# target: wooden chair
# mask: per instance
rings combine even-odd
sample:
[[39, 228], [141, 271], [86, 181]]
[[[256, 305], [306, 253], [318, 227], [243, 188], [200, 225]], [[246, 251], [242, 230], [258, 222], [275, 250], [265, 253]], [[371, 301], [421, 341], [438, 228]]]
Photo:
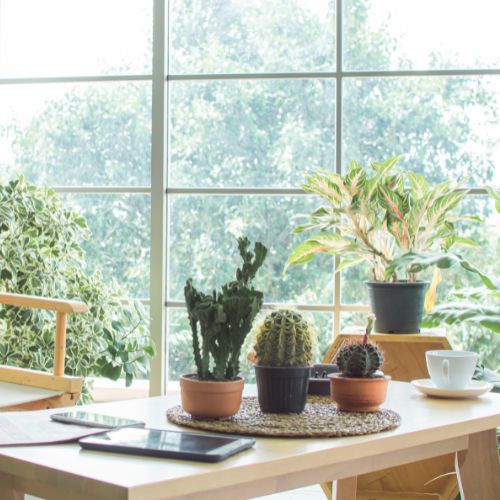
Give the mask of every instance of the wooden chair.
[[89, 308], [81, 302], [7, 293], [0, 293], [0, 304], [29, 308], [56, 311], [56, 325], [53, 374], [49, 373], [22, 368], [0, 365], [0, 411], [35, 410], [68, 406], [74, 405], [78, 400], [82, 390], [83, 378], [64, 375], [65, 360], [67, 314], [87, 312]]

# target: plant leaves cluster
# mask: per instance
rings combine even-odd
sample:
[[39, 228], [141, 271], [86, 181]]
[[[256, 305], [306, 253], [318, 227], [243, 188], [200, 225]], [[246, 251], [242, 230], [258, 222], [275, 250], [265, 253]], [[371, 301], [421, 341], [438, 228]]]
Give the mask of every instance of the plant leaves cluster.
[[[489, 276], [461, 257], [452, 255], [448, 256], [442, 255], [434, 261], [428, 259], [426, 263], [419, 261], [420, 266], [435, 265], [441, 268], [459, 265], [471, 272], [478, 275], [483, 285], [482, 287], [457, 287], [450, 292], [446, 301], [436, 306], [424, 319], [424, 326], [436, 326], [443, 323], [450, 325], [468, 322], [478, 324], [495, 333], [500, 333], [500, 281], [495, 277]], [[500, 215], [500, 191], [490, 187], [486, 189], [495, 203], [496, 210]], [[408, 262], [412, 261], [413, 256], [407, 256]]]
[[[136, 376], [148, 376], [148, 357], [154, 356], [154, 347], [148, 335], [146, 314], [140, 302], [122, 302], [120, 289], [114, 283], [106, 285], [99, 272], [86, 274], [84, 256], [79, 242], [90, 236], [85, 218], [73, 211], [65, 209], [56, 193], [49, 188], [39, 188], [20, 177], [0, 186], [0, 291], [81, 300], [89, 306], [89, 312], [69, 316], [67, 329], [66, 374], [87, 377], [106, 377], [117, 381], [123, 374], [128, 386]], [[0, 308], [0, 364], [50, 371], [53, 367], [54, 331], [54, 317], [49, 312], [5, 306]], [[85, 399], [90, 399], [87, 383]]]
[[[226, 283], [219, 292], [214, 290], [211, 294], [205, 294], [195, 289], [191, 279], [187, 280], [184, 291], [192, 334], [192, 338], [194, 357], [197, 368], [197, 375], [200, 380], [234, 380], [239, 374], [239, 358], [244, 341], [251, 328], [252, 322], [263, 305], [263, 292], [254, 289], [251, 283], [257, 272], [264, 262], [268, 249], [260, 242], [255, 243], [253, 253], [249, 251], [250, 241], [246, 238], [238, 238], [238, 247], [243, 263], [242, 267], [236, 270], [236, 280]], [[213, 359], [213, 369], [209, 368]]]
[[408, 281], [415, 281], [415, 274], [425, 267], [415, 260], [408, 262], [394, 260], [398, 257], [411, 255], [434, 256], [436, 251], [447, 253], [451, 247], [461, 245], [474, 246], [474, 242], [459, 235], [455, 222], [468, 217], [452, 215], [452, 211], [468, 192], [450, 180], [430, 186], [423, 175], [410, 171], [401, 171], [396, 168], [398, 157], [393, 157], [381, 163], [371, 163], [371, 169], [365, 169], [355, 161], [351, 162], [347, 173], [343, 175], [321, 169], [308, 176], [302, 187], [305, 192], [318, 195], [325, 203], [311, 214], [309, 223], [295, 227], [294, 232], [316, 231], [314, 235], [296, 247], [288, 258], [287, 266], [306, 263], [320, 252], [341, 257], [337, 271], [366, 262], [370, 264], [374, 279], [378, 281], [398, 280], [397, 272], [403, 267]]

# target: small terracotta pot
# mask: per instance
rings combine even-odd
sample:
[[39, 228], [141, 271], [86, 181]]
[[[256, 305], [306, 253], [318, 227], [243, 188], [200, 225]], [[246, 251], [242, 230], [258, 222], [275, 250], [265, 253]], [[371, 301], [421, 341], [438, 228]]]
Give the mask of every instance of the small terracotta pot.
[[237, 413], [240, 407], [244, 383], [243, 379], [239, 378], [233, 381], [199, 381], [196, 374], [192, 373], [190, 374], [182, 375], [180, 379], [181, 399], [181, 405], [184, 411], [197, 418], [220, 418], [229, 417]]
[[346, 377], [341, 374], [328, 374], [330, 381], [331, 399], [336, 402], [339, 410], [347, 411], [366, 412], [372, 412], [377, 411], [379, 407], [386, 399], [387, 388], [391, 377], [385, 375], [379, 378], [356, 378]]

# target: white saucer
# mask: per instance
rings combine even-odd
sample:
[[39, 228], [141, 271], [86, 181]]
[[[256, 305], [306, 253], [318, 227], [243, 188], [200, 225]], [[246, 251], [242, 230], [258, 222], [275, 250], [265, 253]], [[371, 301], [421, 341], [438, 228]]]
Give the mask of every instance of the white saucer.
[[411, 383], [416, 389], [422, 393], [432, 397], [449, 398], [457, 399], [466, 398], [475, 398], [490, 391], [494, 386], [490, 383], [485, 381], [473, 380], [463, 389], [441, 389], [435, 386], [431, 379], [419, 379], [417, 380], [413, 380]]

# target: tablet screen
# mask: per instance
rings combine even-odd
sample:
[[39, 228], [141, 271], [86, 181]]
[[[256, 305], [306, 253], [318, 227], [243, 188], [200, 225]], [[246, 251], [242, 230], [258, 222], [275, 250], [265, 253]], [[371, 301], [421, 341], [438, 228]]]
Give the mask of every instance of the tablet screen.
[[93, 440], [101, 440], [107, 444], [113, 445], [133, 447], [143, 449], [152, 449], [165, 451], [169, 451], [203, 453], [207, 453], [218, 448], [235, 441], [234, 438], [217, 436], [202, 435], [180, 432], [145, 429], [124, 428], [119, 430], [92, 437]]

